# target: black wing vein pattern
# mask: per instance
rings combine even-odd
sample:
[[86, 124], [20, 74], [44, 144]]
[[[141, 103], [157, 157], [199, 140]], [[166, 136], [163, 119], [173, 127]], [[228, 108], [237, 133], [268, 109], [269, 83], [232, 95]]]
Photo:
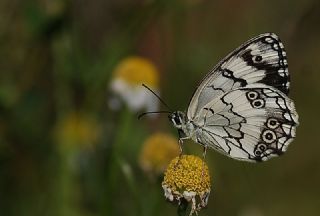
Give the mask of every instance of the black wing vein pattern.
[[203, 117], [203, 121], [194, 121], [195, 125], [199, 128], [200, 133], [198, 137], [200, 143], [215, 149], [226, 155], [236, 159], [250, 161], [263, 161], [275, 156], [279, 155], [286, 151], [288, 144], [293, 140], [298, 122], [298, 117], [292, 101], [283, 93], [272, 87], [261, 84], [255, 84], [233, 90], [207, 104], [205, 108], [200, 111], [199, 115]]

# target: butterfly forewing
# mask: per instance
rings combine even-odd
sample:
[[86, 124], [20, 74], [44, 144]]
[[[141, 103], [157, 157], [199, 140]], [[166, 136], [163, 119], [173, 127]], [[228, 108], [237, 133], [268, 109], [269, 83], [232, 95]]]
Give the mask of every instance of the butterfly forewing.
[[284, 46], [276, 35], [272, 33], [267, 33], [258, 36], [248, 41], [238, 48], [217, 64], [207, 76], [203, 80], [195, 92], [189, 104], [187, 115], [190, 119], [194, 118], [196, 114], [201, 109], [215, 97], [222, 95], [231, 90], [249, 85], [249, 84], [260, 83], [272, 86], [284, 93], [287, 94], [289, 90], [289, 81], [288, 68]]

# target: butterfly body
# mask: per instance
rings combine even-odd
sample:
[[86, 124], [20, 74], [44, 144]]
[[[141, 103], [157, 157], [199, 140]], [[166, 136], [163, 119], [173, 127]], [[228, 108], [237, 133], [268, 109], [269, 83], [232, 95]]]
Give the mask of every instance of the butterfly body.
[[198, 130], [202, 127], [200, 125], [196, 125], [194, 122], [187, 118], [186, 114], [184, 112], [180, 111], [175, 111], [169, 115], [169, 119], [178, 130], [180, 138], [181, 139], [191, 139], [198, 143], [199, 143], [198, 138], [200, 135], [200, 131]]
[[295, 110], [293, 101], [287, 96], [289, 89], [289, 77], [286, 56], [283, 45], [275, 34], [269, 33], [257, 36], [245, 43], [230, 54], [208, 73], [196, 90], [190, 102], [186, 113], [179, 111], [170, 114], [169, 118], [178, 130], [182, 140], [189, 138], [206, 147], [212, 148], [232, 158], [251, 162], [268, 160], [285, 152], [289, 144], [295, 136], [295, 131], [298, 124], [298, 115]]

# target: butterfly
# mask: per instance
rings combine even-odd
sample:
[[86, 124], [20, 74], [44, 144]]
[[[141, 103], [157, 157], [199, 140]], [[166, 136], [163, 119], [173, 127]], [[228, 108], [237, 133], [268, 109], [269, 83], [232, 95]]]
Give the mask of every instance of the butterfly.
[[298, 117], [294, 103], [288, 96], [290, 79], [286, 54], [284, 47], [278, 36], [273, 33], [265, 33], [250, 39], [228, 55], [215, 66], [204, 78], [193, 94], [186, 113], [181, 111], [176, 111], [169, 114], [169, 119], [178, 130], [181, 142], [186, 139], [191, 139], [207, 148], [212, 148], [225, 155], [235, 159], [252, 162], [265, 161], [273, 157], [283, 154], [296, 135], [296, 128], [298, 124]]

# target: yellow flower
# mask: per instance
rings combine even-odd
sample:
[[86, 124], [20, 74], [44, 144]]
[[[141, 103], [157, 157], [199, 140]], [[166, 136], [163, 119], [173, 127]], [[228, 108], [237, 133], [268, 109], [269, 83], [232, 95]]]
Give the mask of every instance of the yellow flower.
[[115, 69], [114, 73], [114, 77], [117, 78], [121, 79], [129, 84], [133, 86], [140, 85], [142, 84], [140, 83], [144, 83], [147, 85], [151, 88], [158, 88], [159, 83], [159, 75], [157, 70], [155, 66], [148, 60], [144, 58], [140, 57], [128, 57], [118, 64], [118, 65]]
[[207, 205], [209, 195], [211, 190], [210, 181], [210, 177], [207, 165], [205, 163], [203, 160], [196, 156], [190, 155], [184, 155], [180, 157], [177, 157], [171, 161], [165, 173], [164, 179], [162, 185], [166, 198], [171, 201], [178, 201], [179, 205], [182, 199], [184, 199], [192, 204], [190, 215], [200, 210]]
[[143, 170], [150, 173], [159, 174], [163, 173], [163, 172], [173, 158], [179, 155], [180, 152], [178, 143], [176, 138], [168, 134], [162, 133], [156, 133], [148, 138], [144, 143], [142, 150], [140, 154], [140, 164]]
[[77, 146], [87, 148], [91, 148], [97, 141], [100, 134], [100, 128], [96, 121], [84, 114], [73, 112], [67, 115], [67, 116], [57, 123], [55, 130], [55, 135], [58, 143], [64, 147], [72, 147]]
[[[156, 110], [159, 104], [158, 100], [147, 90], [141, 85], [144, 84], [153, 89], [159, 95], [159, 74], [155, 66], [148, 60], [143, 57], [133, 57], [129, 57], [121, 61], [116, 67], [113, 73], [113, 77], [110, 86], [112, 91], [122, 99], [128, 106], [131, 110], [136, 111], [145, 108], [148, 110]], [[118, 102], [112, 99], [110, 102], [111, 107], [115, 107]]]

